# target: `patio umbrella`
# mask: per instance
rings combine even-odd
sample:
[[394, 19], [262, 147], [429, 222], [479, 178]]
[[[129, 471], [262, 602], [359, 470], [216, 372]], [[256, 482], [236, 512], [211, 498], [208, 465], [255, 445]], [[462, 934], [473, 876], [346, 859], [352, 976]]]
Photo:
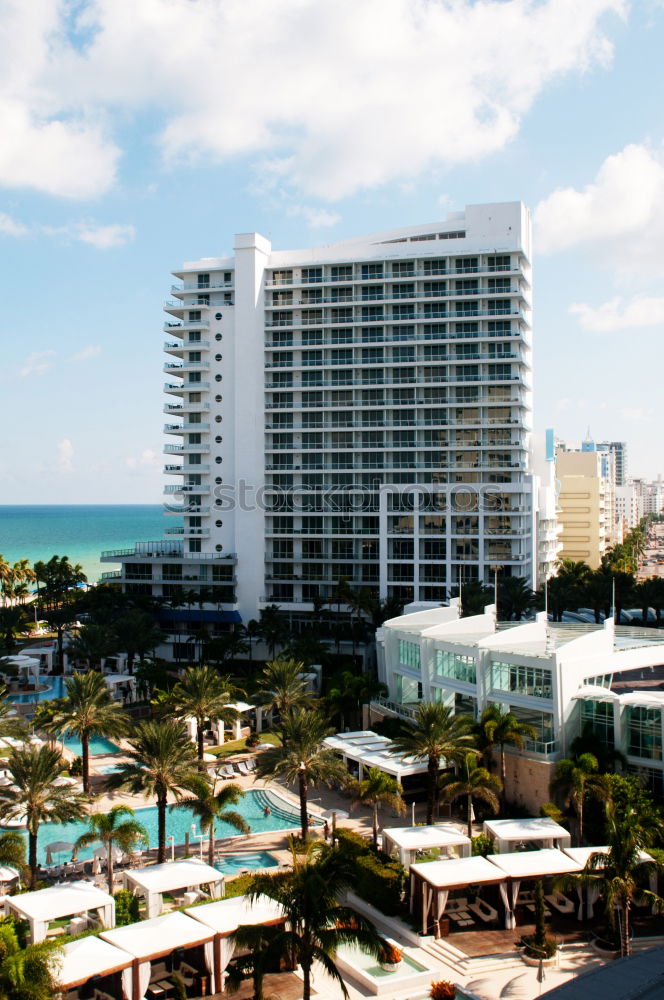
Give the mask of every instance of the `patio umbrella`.
[[[108, 850], [106, 846], [102, 846], [95, 849], [93, 853], [93, 858], [100, 860], [108, 860]], [[112, 854], [114, 862], [119, 862], [123, 855], [123, 851], [113, 844], [112, 850]]]
[[53, 781], [53, 785], [59, 787], [69, 786], [73, 786], [78, 784], [78, 780], [75, 778], [65, 776], [61, 776]]
[[0, 882], [8, 882], [19, 877], [20, 874], [18, 870], [10, 866], [0, 866]]
[[56, 841], [46, 845], [46, 864], [50, 866], [53, 862], [52, 858], [53, 854], [58, 855], [65, 852], [71, 852], [74, 848], [74, 844], [66, 841]]
[[97, 876], [97, 875], [101, 874], [101, 865], [99, 857], [95, 856], [93, 859], [92, 868], [92, 872], [93, 876]]
[[12, 783], [11, 779], [7, 777], [0, 777], [0, 787], [6, 787], [11, 785]]

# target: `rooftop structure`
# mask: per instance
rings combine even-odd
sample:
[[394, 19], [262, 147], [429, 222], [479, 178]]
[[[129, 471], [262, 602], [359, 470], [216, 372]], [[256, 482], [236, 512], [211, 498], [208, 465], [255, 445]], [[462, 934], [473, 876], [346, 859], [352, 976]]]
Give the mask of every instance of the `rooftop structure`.
[[392, 741], [370, 731], [362, 731], [339, 734], [326, 738], [324, 742], [327, 747], [335, 751], [345, 762], [352, 761], [358, 766], [359, 779], [362, 781], [364, 770], [374, 767], [398, 779], [417, 774], [426, 773], [428, 763], [403, 756], [392, 749]]

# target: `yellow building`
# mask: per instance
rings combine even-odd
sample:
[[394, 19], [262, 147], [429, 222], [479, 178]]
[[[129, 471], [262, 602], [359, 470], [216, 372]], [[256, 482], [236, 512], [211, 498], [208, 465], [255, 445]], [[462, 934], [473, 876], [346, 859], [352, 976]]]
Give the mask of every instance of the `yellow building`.
[[561, 534], [562, 548], [559, 558], [585, 562], [593, 569], [598, 568], [608, 544], [610, 526], [607, 522], [607, 507], [606, 484], [602, 474], [600, 453], [593, 451], [569, 451], [559, 448], [556, 452], [556, 476], [559, 486], [559, 519], [563, 529]]

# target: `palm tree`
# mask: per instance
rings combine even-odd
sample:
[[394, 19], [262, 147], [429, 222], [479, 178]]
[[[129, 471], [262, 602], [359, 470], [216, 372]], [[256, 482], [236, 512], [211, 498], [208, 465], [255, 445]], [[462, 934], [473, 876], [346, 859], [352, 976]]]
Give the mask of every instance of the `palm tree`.
[[17, 644], [16, 639], [16, 635], [29, 627], [31, 621], [26, 612], [26, 609], [20, 605], [12, 605], [0, 607], [0, 634], [2, 635], [4, 645], [7, 650], [12, 650]]
[[268, 648], [271, 660], [274, 660], [277, 646], [281, 646], [287, 641], [289, 633], [287, 623], [280, 613], [279, 605], [269, 605], [261, 610], [259, 623], [260, 629], [260, 637], [264, 641]]
[[283, 744], [264, 751], [258, 759], [258, 774], [262, 777], [281, 777], [289, 784], [298, 784], [302, 840], [306, 841], [308, 834], [307, 796], [309, 786], [344, 784], [348, 777], [346, 768], [333, 751], [324, 745], [324, 740], [334, 733], [334, 728], [329, 726], [327, 718], [321, 712], [298, 708], [287, 715], [283, 723], [284, 731]]
[[0, 925], [0, 1000], [50, 1000], [59, 993], [56, 973], [58, 954], [61, 950], [61, 945], [52, 939], [22, 948], [14, 927], [9, 923]]
[[131, 808], [125, 805], [119, 805], [111, 808], [108, 813], [91, 813], [87, 818], [89, 830], [78, 838], [75, 845], [77, 849], [101, 841], [107, 855], [107, 880], [109, 894], [113, 894], [113, 851], [115, 844], [125, 853], [129, 853], [138, 843], [142, 843], [145, 847], [149, 847], [149, 839], [145, 827], [133, 818], [135, 814]]
[[467, 813], [467, 834], [470, 839], [472, 835], [473, 801], [478, 800], [486, 804], [495, 813], [499, 812], [500, 802], [499, 796], [502, 789], [501, 781], [485, 768], [478, 765], [476, 752], [466, 753], [458, 774], [443, 775], [440, 782], [443, 798], [451, 802], [458, 798], [466, 797]]
[[601, 801], [606, 801], [609, 793], [604, 776], [599, 773], [598, 759], [591, 753], [583, 753], [574, 760], [570, 759], [559, 760], [556, 765], [553, 779], [551, 783], [551, 791], [561, 793], [564, 798], [566, 807], [572, 806], [576, 814], [578, 827], [578, 836], [579, 844], [583, 844], [583, 827], [585, 798], [589, 795]]
[[[339, 902], [341, 895], [353, 886], [356, 876], [352, 862], [338, 850], [314, 845], [303, 857], [293, 852], [293, 870], [271, 874], [258, 874], [251, 879], [249, 896], [253, 901], [264, 895], [276, 901], [282, 908], [287, 921], [277, 929], [264, 954], [271, 958], [285, 957], [289, 962], [301, 965], [303, 980], [303, 1000], [310, 1000], [312, 966], [317, 961], [340, 988], [344, 998], [348, 997], [347, 989], [334, 961], [338, 950], [343, 945], [355, 946], [378, 959], [387, 943], [365, 917]], [[244, 940], [244, 928], [240, 927], [236, 933], [238, 943]]]
[[163, 640], [162, 631], [156, 626], [152, 616], [142, 611], [134, 609], [125, 613], [115, 620], [113, 627], [119, 646], [127, 655], [127, 669], [129, 673], [133, 673], [133, 662], [137, 655], [142, 661], [148, 652], [153, 651]]
[[0, 738], [11, 737], [20, 738], [25, 732], [25, 725], [23, 721], [16, 713], [14, 704], [8, 700], [8, 689], [4, 684], [0, 684]]
[[500, 615], [505, 620], [513, 619], [519, 621], [525, 613], [533, 607], [535, 599], [531, 588], [527, 580], [519, 577], [502, 577], [500, 581], [498, 598]]
[[514, 714], [509, 711], [505, 711], [498, 705], [494, 704], [488, 706], [484, 711], [476, 728], [480, 749], [483, 754], [488, 756], [495, 747], [499, 747], [500, 757], [500, 772], [502, 789], [501, 794], [501, 805], [504, 810], [505, 803], [506, 766], [505, 757], [505, 746], [510, 745], [520, 750], [524, 748], [526, 739], [536, 740], [538, 734], [534, 727], [518, 720]]
[[69, 657], [77, 661], [82, 660], [86, 662], [92, 671], [100, 668], [102, 659], [113, 654], [117, 651], [117, 639], [110, 629], [103, 625], [92, 624], [81, 627], [76, 636], [70, 639], [67, 650]]
[[215, 850], [215, 825], [217, 821], [227, 823], [240, 833], [246, 834], [250, 833], [250, 826], [242, 815], [229, 807], [237, 804], [244, 795], [242, 788], [238, 784], [223, 784], [218, 793], [208, 785], [204, 796], [191, 799], [182, 800], [181, 805], [190, 808], [195, 815], [199, 818], [201, 830], [208, 833], [208, 858], [210, 866], [214, 866]]
[[307, 687], [307, 682], [304, 676], [304, 663], [292, 659], [277, 659], [266, 663], [257, 683], [255, 698], [261, 707], [277, 712], [281, 718], [282, 743], [284, 739], [284, 732], [287, 718], [295, 709], [311, 706], [314, 699]]
[[202, 767], [204, 756], [204, 736], [206, 724], [221, 720], [225, 723], [232, 723], [238, 718], [237, 710], [230, 707], [231, 699], [240, 692], [230, 684], [229, 679], [220, 677], [215, 668], [209, 665], [188, 667], [183, 677], [174, 687], [168, 696], [165, 703], [178, 719], [195, 718], [198, 759]]
[[370, 806], [372, 810], [372, 828], [374, 849], [378, 850], [378, 810], [380, 805], [385, 805], [390, 807], [397, 813], [401, 815], [406, 812], [406, 806], [402, 797], [402, 788], [399, 782], [377, 768], [373, 767], [366, 772], [365, 780], [352, 782], [350, 787], [353, 803], [357, 803]]
[[89, 760], [89, 745], [92, 736], [119, 738], [125, 735], [128, 729], [128, 718], [120, 706], [114, 701], [102, 675], [95, 671], [91, 671], [85, 674], [76, 674], [65, 680], [66, 695], [63, 710], [55, 712], [47, 730], [51, 732], [72, 732], [80, 739], [81, 745], [83, 789], [85, 794], [90, 794]]
[[44, 608], [40, 607], [39, 612], [42, 619], [46, 621], [49, 629], [56, 632], [57, 656], [57, 671], [60, 675], [64, 674], [64, 637], [66, 630], [72, 626], [76, 619], [76, 613], [73, 607], [65, 603], [59, 607], [48, 607]]
[[25, 816], [28, 838], [28, 862], [30, 887], [35, 889], [37, 878], [37, 842], [39, 826], [46, 822], [64, 823], [81, 819], [85, 814], [85, 797], [69, 787], [54, 784], [60, 773], [63, 763], [59, 752], [47, 746], [41, 746], [12, 751], [7, 759], [6, 767], [11, 777], [12, 785], [0, 788], [0, 803], [3, 817], [7, 820]]
[[[608, 842], [607, 851], [597, 850], [590, 855], [582, 872], [565, 876], [558, 880], [557, 886], [564, 891], [580, 886], [596, 888], [603, 902], [607, 923], [613, 934], [619, 937], [622, 957], [631, 954], [631, 938], [630, 913], [633, 902], [650, 901], [659, 909], [664, 908], [664, 899], [643, 887], [652, 875], [662, 873], [661, 862], [643, 859], [643, 851], [650, 843], [635, 814], [622, 815], [618, 820], [609, 806]], [[616, 933], [616, 909], [619, 914], [619, 926]]]
[[146, 720], [138, 723], [130, 740], [131, 748], [125, 755], [130, 759], [119, 765], [117, 771], [109, 777], [107, 784], [110, 789], [126, 788], [134, 794], [142, 794], [147, 798], [155, 798], [158, 812], [158, 862], [163, 863], [166, 859], [166, 811], [169, 795], [177, 802], [188, 792], [194, 795], [205, 795], [204, 787], [208, 782], [198, 769], [195, 748], [188, 738], [185, 725], [177, 719]]
[[5, 865], [15, 868], [19, 873], [23, 873], [26, 867], [25, 850], [25, 841], [22, 835], [17, 832], [11, 831], [0, 833], [0, 865]]
[[404, 723], [402, 733], [393, 742], [394, 749], [404, 756], [409, 756], [428, 763], [427, 824], [432, 824], [437, 807], [439, 770], [442, 759], [451, 764], [460, 761], [473, 742], [472, 731], [472, 720], [466, 715], [455, 715], [451, 708], [440, 703], [423, 702], [417, 708], [412, 722]]

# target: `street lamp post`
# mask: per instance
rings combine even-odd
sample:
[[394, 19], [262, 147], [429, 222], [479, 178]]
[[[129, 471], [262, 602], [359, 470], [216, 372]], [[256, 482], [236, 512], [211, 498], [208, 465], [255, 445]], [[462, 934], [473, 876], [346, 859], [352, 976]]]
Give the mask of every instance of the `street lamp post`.
[[496, 621], [498, 621], [498, 575], [499, 571], [503, 569], [503, 566], [499, 564], [490, 565], [490, 569], [494, 572], [494, 600], [496, 612]]

